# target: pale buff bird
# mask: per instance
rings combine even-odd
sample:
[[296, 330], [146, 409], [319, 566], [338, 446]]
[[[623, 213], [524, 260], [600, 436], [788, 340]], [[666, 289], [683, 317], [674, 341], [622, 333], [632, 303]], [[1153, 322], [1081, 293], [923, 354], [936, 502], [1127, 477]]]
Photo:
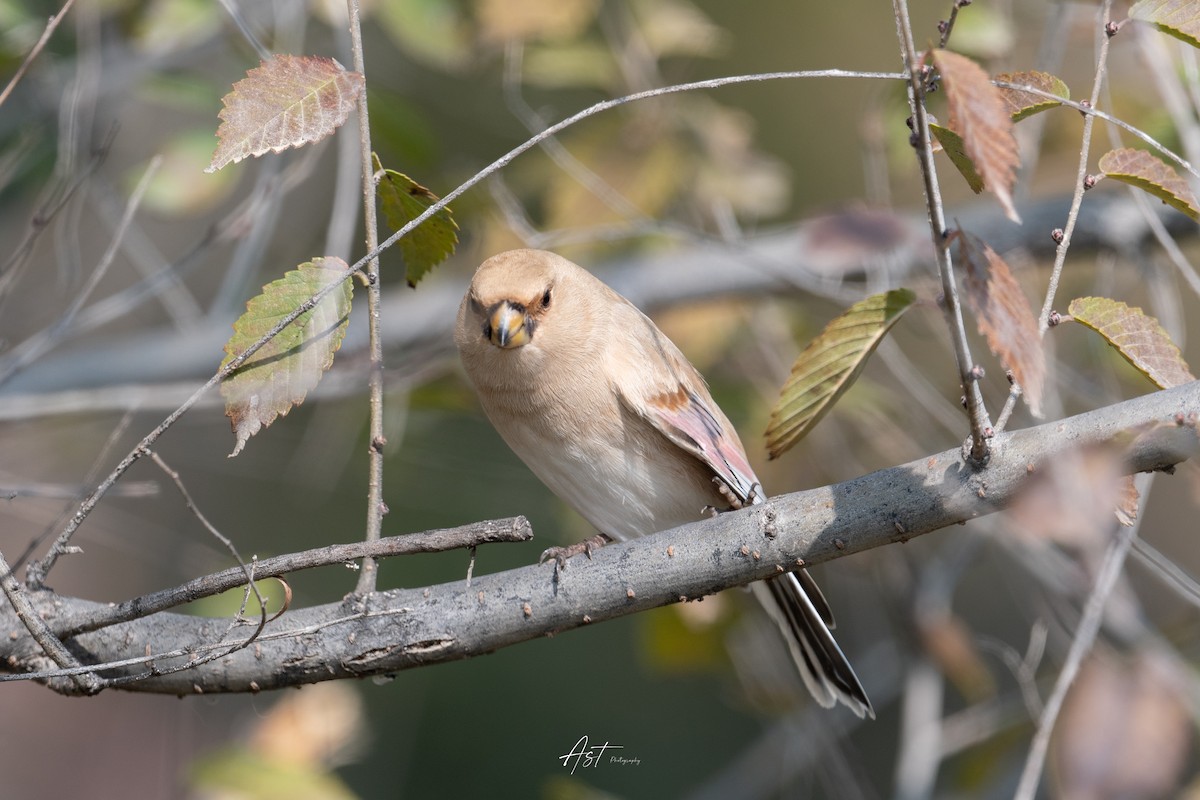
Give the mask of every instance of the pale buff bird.
[[[479, 267], [459, 309], [455, 334], [462, 361], [487, 416], [510, 447], [549, 488], [606, 536], [619, 540], [667, 529], [703, 518], [710, 509], [761, 502], [763, 494], [735, 430], [710, 395], [704, 379], [654, 323], [629, 302], [579, 266], [551, 252], [515, 249], [492, 257]], [[829, 630], [834, 620], [812, 577], [802, 570], [765, 581], [767, 591], [755, 592], [784, 632], [804, 682], [820, 704], [829, 708], [840, 700], [859, 716], [875, 715], [860, 682]]]

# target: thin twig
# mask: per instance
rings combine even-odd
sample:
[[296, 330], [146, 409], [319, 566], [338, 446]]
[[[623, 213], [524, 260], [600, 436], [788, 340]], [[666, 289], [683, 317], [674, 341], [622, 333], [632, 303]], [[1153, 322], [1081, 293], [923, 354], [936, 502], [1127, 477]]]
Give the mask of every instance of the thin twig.
[[[1164, 145], [1144, 131], [1119, 118], [1088, 105], [1091, 101], [1077, 101], [1065, 98], [1038, 87], [1004, 81], [994, 80], [993, 84], [1000, 88], [1016, 90], [1054, 101], [1060, 105], [1076, 110], [1086, 117], [1100, 119], [1118, 127], [1134, 136], [1176, 163], [1195, 177], [1200, 179], [1200, 173], [1191, 162]], [[1101, 43], [1106, 55], [1108, 39], [1106, 35]]]
[[[379, 558], [477, 547], [482, 544], [501, 542], [523, 542], [532, 539], [532, 529], [524, 516], [472, 524], [453, 528], [382, 538], [374, 542], [361, 542], [333, 545], [255, 561], [254, 573], [260, 580], [317, 567], [349, 563], [362, 558]], [[67, 637], [140, 618], [245, 585], [247, 576], [244, 565], [189, 581], [181, 586], [152, 593], [97, 610], [91, 615], [74, 621], [62, 631]]]
[[[1080, 151], [1075, 186], [1066, 223], [1062, 229], [1062, 237], [1057, 242], [1055, 257], [1038, 321], [1039, 337], [1043, 338], [1049, 327], [1050, 318], [1066, 258], [1078, 219], [1088, 173], [1091, 137], [1095, 118], [1099, 116], [1117, 122], [1114, 118], [1096, 111], [1095, 107], [1099, 99], [1105, 75], [1110, 36], [1101, 31], [1100, 42], [1095, 75], [1090, 99], [1086, 106], [1056, 98], [1061, 102], [1086, 112], [1080, 144]], [[1020, 393], [1019, 388], [1014, 385], [997, 420], [997, 430], [1004, 430], [1014, 409]], [[1105, 0], [1100, 10], [1099, 19], [1107, 21], [1110, 15], [1111, 0]], [[997, 82], [997, 86], [1006, 87], [1005, 82]]]
[[165, 461], [157, 452], [152, 451], [148, 454], [154, 462], [173, 482], [184, 500], [186, 507], [209, 532], [216, 539], [226, 548], [237, 562], [242, 573], [246, 580], [246, 584], [259, 602], [263, 615], [266, 615], [266, 600], [260, 592], [250, 568], [243, 559], [232, 541], [218, 530], [199, 509], [183, 482], [179, 473], [168, 465]]
[[939, 43], [938, 48], [945, 48], [950, 40], [961, 6], [965, 4], [959, 0], [953, 0], [950, 13], [948, 20], [940, 21], [938, 26], [940, 32]]
[[[90, 487], [98, 477], [101, 466], [107, 459], [112, 449], [128, 429], [133, 420], [135, 409], [131, 408], [124, 413], [118, 423], [112, 427], [102, 447], [90, 466], [82, 481], [79, 490], [72, 495], [51, 524], [47, 526], [29, 542], [13, 564], [14, 569], [19, 569], [33, 554], [45, 539], [67, 519], [73, 505], [86, 495]], [[137, 484], [126, 484], [126, 491]]]
[[[385, 434], [384, 428], [383, 348], [380, 327], [381, 285], [378, 255], [368, 259], [365, 271], [368, 297], [369, 356], [370, 364], [368, 378], [369, 408], [368, 472], [365, 541], [374, 542], [380, 540], [383, 518], [387, 510], [383, 498], [383, 478]], [[367, 251], [377, 251], [378, 236], [375, 195], [375, 181], [370, 132], [367, 96], [364, 92], [358, 104], [358, 112], [363, 202]], [[365, 66], [358, 0], [347, 0], [354, 69], [365, 76]], [[375, 591], [378, 567], [374, 558], [363, 558], [356, 586], [357, 594], [368, 594]]]
[[16, 72], [4, 89], [0, 94], [0, 107], [6, 101], [8, 97], [22, 78], [38, 54], [42, 51], [55, 30], [73, 4], [75, 0], [66, 0], [60, 11], [49, 19], [45, 29]]
[[[614, 212], [628, 221], [645, 223], [651, 221], [648, 216], [615, 188], [573, 155], [557, 138], [551, 137], [540, 143], [541, 148], [559, 168], [592, 194]], [[520, 74], [523, 52], [523, 43], [519, 40], [514, 40], [506, 47], [504, 56], [505, 66], [502, 83], [506, 105], [531, 135], [542, 132], [547, 126], [545, 121], [527, 102], [521, 92]]]
[[972, 375], [974, 364], [971, 354], [953, 270], [946, 225], [932, 148], [932, 139], [924, 102], [924, 79], [915, 48], [906, 0], [893, 0], [893, 7], [907, 73], [909, 102], [918, 158], [924, 182], [931, 237], [941, 280], [943, 298], [970, 427], [970, 457], [978, 465], [986, 460], [988, 452], [987, 440], [992, 434], [990, 422], [978, 381]]

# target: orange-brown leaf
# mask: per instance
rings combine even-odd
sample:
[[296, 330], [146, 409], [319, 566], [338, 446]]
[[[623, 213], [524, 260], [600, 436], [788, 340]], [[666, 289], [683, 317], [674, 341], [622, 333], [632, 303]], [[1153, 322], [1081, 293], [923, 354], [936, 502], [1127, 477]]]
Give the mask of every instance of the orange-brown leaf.
[[1200, 220], [1200, 207], [1188, 184], [1170, 166], [1148, 152], [1132, 148], [1121, 148], [1106, 153], [1099, 159], [1098, 166], [1106, 176], [1139, 188], [1151, 194], [1195, 220]]
[[933, 50], [932, 59], [942, 78], [949, 108], [948, 127], [960, 135], [967, 153], [988, 190], [996, 196], [1009, 219], [1019, 222], [1012, 195], [1019, 160], [1016, 142], [1012, 130], [1013, 123], [1000, 90], [994, 86], [986, 72], [970, 58], [945, 50]]
[[[1027, 91], [1000, 87], [1000, 93], [1011, 119], [1016, 122], [1034, 114], [1061, 105], [1058, 101]], [[1021, 71], [996, 74], [996, 80], [1000, 82], [1031, 87], [1055, 95], [1064, 99], [1069, 99], [1069, 89], [1062, 80], [1051, 74], [1039, 71]]]
[[1179, 349], [1154, 317], [1145, 315], [1140, 308], [1130, 307], [1122, 302], [1100, 297], [1087, 297], [1074, 299], [1067, 308], [1073, 319], [1096, 331], [1134, 367], [1161, 388], [1170, 388], [1195, 380]]
[[979, 331], [985, 338], [991, 351], [1013, 374], [1033, 415], [1040, 417], [1046, 366], [1037, 323], [1027, 299], [1005, 261], [981, 240], [961, 231], [958, 236], [960, 257], [966, 269], [965, 291], [967, 300], [976, 317]]
[[206, 172], [213, 172], [230, 163], [235, 163], [249, 156], [257, 156], [321, 140], [343, 124], [356, 105], [366, 85], [360, 73], [348, 71], [334, 59], [315, 56], [278, 55], [250, 70], [245, 78], [237, 82], [223, 99], [224, 106], [219, 115], [222, 122], [217, 132], [219, 143]]

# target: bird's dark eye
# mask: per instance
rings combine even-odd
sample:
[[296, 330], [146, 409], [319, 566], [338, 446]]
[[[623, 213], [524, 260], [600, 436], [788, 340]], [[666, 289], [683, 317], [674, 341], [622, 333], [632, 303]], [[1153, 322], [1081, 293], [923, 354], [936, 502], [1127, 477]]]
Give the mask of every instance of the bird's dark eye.
[[549, 307], [551, 300], [551, 292], [549, 288], [544, 293], [541, 299], [541, 307], [544, 309]]

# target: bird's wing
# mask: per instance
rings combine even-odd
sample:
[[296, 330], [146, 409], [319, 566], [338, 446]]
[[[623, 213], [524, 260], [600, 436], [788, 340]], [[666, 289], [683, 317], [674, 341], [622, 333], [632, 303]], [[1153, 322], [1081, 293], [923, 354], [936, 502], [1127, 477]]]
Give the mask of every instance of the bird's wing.
[[651, 335], [633, 337], [641, 346], [621, 352], [625, 375], [638, 375], [637, 381], [613, 381], [615, 390], [626, 407], [647, 421], [673, 443], [700, 460], [722, 480], [742, 503], [761, 502], [763, 494], [736, 433], [709, 393], [703, 378], [678, 349], [650, 320], [630, 305], [639, 319], [626, 319], [626, 325], [645, 325]]

